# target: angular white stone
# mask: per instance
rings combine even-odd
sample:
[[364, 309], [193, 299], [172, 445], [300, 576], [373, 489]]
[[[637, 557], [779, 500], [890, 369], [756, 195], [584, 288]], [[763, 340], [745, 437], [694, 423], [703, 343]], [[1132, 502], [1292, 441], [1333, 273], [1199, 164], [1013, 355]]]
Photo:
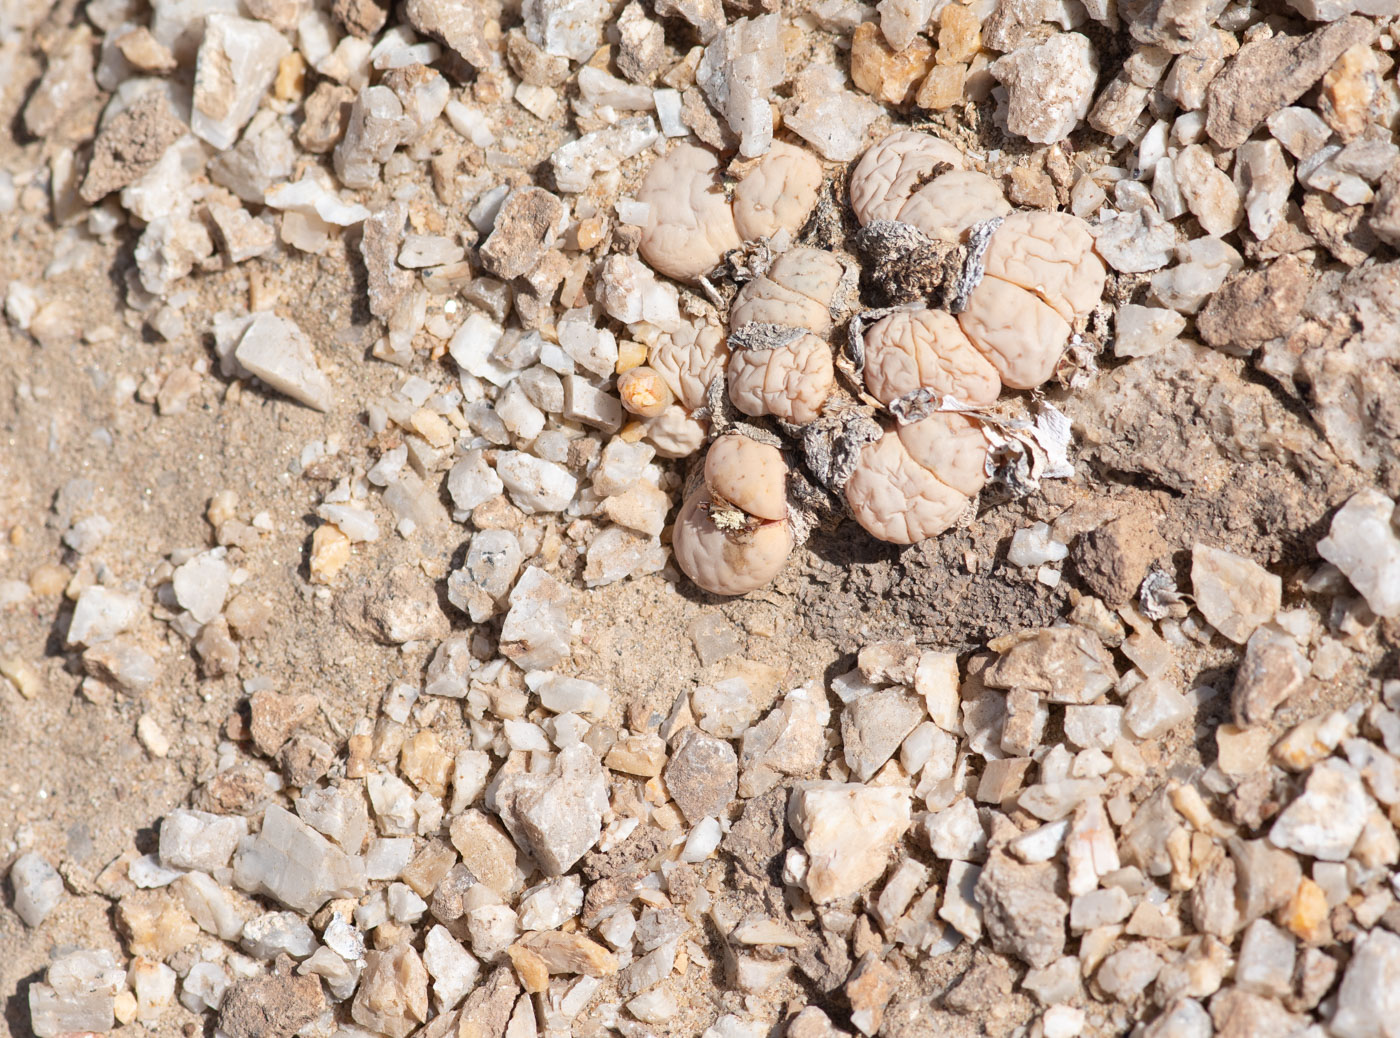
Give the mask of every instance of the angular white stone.
[[182, 899], [186, 909], [200, 928], [226, 941], [235, 941], [242, 930], [245, 921], [235, 901], [233, 894], [208, 875], [197, 870], [183, 874], [171, 887]]
[[1007, 128], [1012, 132], [1040, 144], [1054, 143], [1067, 138], [1087, 115], [1092, 104], [1098, 76], [1098, 63], [1092, 43], [1080, 33], [1058, 33], [1041, 42], [1025, 44], [991, 64], [991, 72], [1008, 90]]
[[1251, 233], [1261, 241], [1267, 240], [1285, 219], [1288, 198], [1293, 185], [1293, 177], [1278, 141], [1274, 140], [1247, 141], [1237, 149], [1234, 176], [1237, 188], [1243, 192], [1245, 209]]
[[740, 155], [754, 157], [764, 154], [772, 143], [773, 119], [770, 103], [771, 91], [786, 79], [784, 53], [779, 38], [779, 18], [775, 12], [754, 18], [741, 18], [731, 24], [708, 44], [696, 72], [696, 78], [715, 110], [723, 116], [739, 139]]
[[57, 871], [39, 853], [29, 852], [17, 857], [11, 867], [9, 877], [14, 897], [14, 909], [24, 923], [31, 927], [38, 927], [57, 905], [63, 894], [63, 881]]
[[542, 706], [557, 714], [567, 712], [589, 714], [596, 718], [605, 715], [610, 705], [610, 697], [605, 689], [592, 681], [555, 674], [541, 674], [538, 683], [533, 680], [537, 675], [527, 675], [527, 681], [537, 692]]
[[219, 150], [232, 147], [240, 130], [252, 117], [267, 90], [275, 79], [279, 63], [292, 49], [282, 34], [264, 22], [215, 13], [206, 19], [204, 37], [199, 49], [191, 123], [193, 132]]
[[207, 624], [217, 616], [223, 607], [230, 585], [231, 571], [225, 559], [227, 549], [220, 547], [199, 554], [177, 567], [172, 576], [172, 585], [176, 599], [200, 624]]
[[295, 801], [294, 806], [299, 817], [352, 853], [358, 853], [368, 832], [368, 812], [362, 792], [357, 783], [348, 783], [340, 786], [313, 789]]
[[240, 936], [240, 945], [245, 952], [257, 958], [270, 960], [283, 953], [297, 959], [305, 958], [312, 953], [317, 943], [311, 929], [301, 917], [291, 912], [266, 912], [247, 921]]
[[591, 749], [583, 743], [561, 750], [548, 773], [514, 772], [502, 778], [494, 796], [502, 820], [520, 845], [530, 851], [546, 875], [559, 876], [566, 872], [597, 843], [602, 831], [602, 816], [608, 805], [608, 775]]
[[548, 53], [572, 58], [576, 62], [586, 62], [602, 42], [602, 29], [611, 8], [604, 0], [525, 0], [521, 8], [528, 38]]
[[516, 506], [528, 514], [561, 512], [568, 506], [578, 489], [577, 479], [564, 467], [519, 451], [506, 451], [498, 455], [496, 471]]
[[1400, 937], [1378, 927], [1354, 942], [1351, 957], [1336, 996], [1335, 1009], [1327, 1029], [1336, 1038], [1390, 1038], [1395, 1032], [1395, 1022], [1400, 1019]]
[[[790, 797], [788, 813], [791, 826], [803, 843], [810, 862], [804, 883], [814, 902], [823, 903], [852, 895], [881, 874], [888, 863], [888, 856], [910, 824], [910, 801], [907, 789], [889, 786], [876, 787], [853, 783], [818, 781], [800, 785]], [[850, 839], [854, 832], [862, 834], [859, 840]]]
[[563, 414], [565, 418], [598, 428], [610, 433], [618, 430], [622, 426], [623, 410], [620, 401], [610, 393], [594, 385], [587, 379], [578, 375], [568, 375], [563, 378], [564, 396]]
[[612, 126], [591, 132], [556, 149], [550, 160], [555, 176], [556, 185], [561, 192], [574, 193], [585, 191], [596, 174], [616, 169], [626, 159], [640, 153], [656, 141], [659, 135], [655, 120], [649, 116], [622, 119]]
[[1235, 978], [1237, 986], [1263, 996], [1283, 999], [1291, 989], [1296, 956], [1296, 942], [1293, 936], [1265, 919], [1256, 919], [1246, 930], [1236, 963]]
[[232, 981], [228, 973], [222, 966], [214, 962], [200, 961], [190, 968], [181, 985], [180, 1003], [192, 1013], [201, 1013], [206, 1009], [219, 1009]]
[[980, 867], [965, 862], [955, 861], [950, 864], [943, 902], [938, 912], [938, 916], [969, 941], [978, 941], [982, 932], [982, 911], [976, 897], [976, 887], [982, 871]]
[[138, 889], [154, 889], [170, 885], [184, 874], [180, 871], [162, 866], [158, 855], [150, 854], [141, 857], [130, 863], [127, 870], [128, 877]]
[[1178, 338], [1185, 329], [1186, 319], [1173, 309], [1143, 306], [1135, 304], [1125, 304], [1119, 307], [1115, 320], [1114, 352], [1116, 357], [1129, 358], [1153, 355]]
[[967, 861], [980, 860], [985, 857], [987, 837], [976, 804], [969, 798], [963, 798], [944, 810], [929, 815], [925, 823], [930, 846], [935, 856], [946, 860]]
[[1354, 495], [1333, 517], [1328, 535], [1316, 544], [1319, 554], [1342, 571], [1361, 594], [1376, 615], [1385, 618], [1400, 616], [1400, 540], [1395, 503], [1377, 489], [1367, 488]]
[[129, 629], [141, 613], [141, 602], [132, 596], [93, 584], [81, 592], [74, 610], [67, 635], [67, 642], [71, 645], [88, 646], [107, 641]]
[[511, 606], [505, 617], [500, 636], [503, 653], [525, 670], [541, 670], [550, 668], [568, 656], [570, 649], [571, 628], [567, 610], [570, 594], [569, 589], [540, 568], [532, 566], [527, 568], [510, 595]]
[[275, 185], [266, 191], [263, 202], [271, 208], [299, 213], [316, 218], [334, 226], [346, 227], [362, 223], [370, 217], [370, 211], [362, 205], [342, 201], [337, 194], [312, 175], [306, 173], [300, 181]]
[[865, 142], [865, 134], [871, 123], [884, 111], [868, 97], [846, 88], [847, 78], [842, 71], [830, 65], [811, 65], [796, 76], [792, 98], [784, 108], [784, 125], [810, 144], [825, 158], [832, 161], [851, 161], [859, 154]]
[[233, 878], [236, 885], [251, 892], [265, 894], [308, 915], [313, 913], [331, 897], [358, 897], [366, 891], [363, 859], [340, 850], [284, 808], [275, 805], [266, 808], [261, 831], [256, 838], [245, 839], [235, 857]]
[[908, 47], [929, 22], [936, 0], [881, 0], [876, 6], [880, 19], [881, 32], [892, 49], [901, 51]]
[[[615, 369], [618, 358], [618, 348], [616, 338], [610, 330], [599, 325], [598, 315], [593, 308], [582, 307], [564, 311], [557, 323], [558, 342], [566, 354], [578, 365], [601, 378], [609, 376]], [[633, 320], [640, 320], [640, 314]]]
[[1365, 789], [1359, 775], [1349, 763], [1330, 757], [1314, 766], [1308, 777], [1304, 793], [1295, 800], [1278, 816], [1269, 832], [1269, 840], [1276, 846], [1326, 861], [1344, 861], [1360, 836], [1375, 805]]
[[582, 906], [584, 897], [581, 880], [577, 875], [567, 875], [541, 884], [522, 895], [519, 907], [520, 926], [526, 930], [550, 930], [558, 927], [577, 914]]
[[160, 824], [159, 853], [161, 863], [169, 868], [196, 869], [211, 873], [226, 866], [240, 840], [248, 834], [248, 822], [246, 818], [234, 815], [224, 816], [206, 812], [179, 808], [171, 811]]
[[328, 411], [333, 402], [333, 390], [327, 377], [318, 367], [310, 341], [294, 322], [267, 312], [258, 312], [253, 318], [233, 354], [237, 362], [272, 388], [316, 410]]
[[31, 1027], [37, 1038], [47, 1038], [75, 1032], [106, 1032], [112, 1030], [115, 1022], [113, 1006], [116, 993], [125, 986], [127, 971], [117, 966], [111, 952], [103, 949], [72, 951], [53, 960], [49, 965], [44, 982], [30, 984], [28, 991]]
[[434, 925], [425, 938], [422, 959], [426, 971], [433, 979], [433, 996], [440, 1012], [445, 1012], [456, 1006], [475, 984], [481, 967], [478, 960], [457, 941], [443, 925]]

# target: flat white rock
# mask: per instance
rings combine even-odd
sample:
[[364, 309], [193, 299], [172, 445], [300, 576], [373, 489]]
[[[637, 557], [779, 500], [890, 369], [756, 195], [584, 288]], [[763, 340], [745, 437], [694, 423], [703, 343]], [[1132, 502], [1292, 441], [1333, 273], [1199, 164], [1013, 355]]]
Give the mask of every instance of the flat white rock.
[[234, 352], [235, 360], [251, 373], [279, 392], [319, 411], [328, 411], [333, 401], [333, 391], [328, 378], [318, 367], [310, 341], [295, 323], [270, 313], [260, 312], [254, 316]]
[[1334, 515], [1328, 536], [1318, 542], [1317, 549], [1321, 556], [1338, 567], [1362, 595], [1377, 616], [1385, 618], [1400, 616], [1400, 534], [1396, 525], [1395, 502], [1375, 488], [1368, 488], [1356, 494]]

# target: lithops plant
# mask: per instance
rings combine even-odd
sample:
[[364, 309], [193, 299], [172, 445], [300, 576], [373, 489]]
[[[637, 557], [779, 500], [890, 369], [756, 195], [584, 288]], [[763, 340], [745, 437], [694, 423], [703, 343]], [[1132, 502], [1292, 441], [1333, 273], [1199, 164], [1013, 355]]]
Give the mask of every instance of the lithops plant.
[[830, 345], [810, 332], [783, 328], [763, 343], [751, 338], [752, 345], [732, 353], [728, 368], [728, 391], [731, 402], [744, 414], [756, 417], [770, 415], [796, 425], [807, 425], [819, 416], [835, 382], [835, 370]]
[[[655, 424], [681, 413], [716, 437], [705, 457], [703, 476], [686, 498], [673, 534], [677, 563], [698, 585], [717, 594], [743, 594], [771, 580], [826, 501], [834, 497], [861, 526], [880, 539], [907, 545], [940, 534], [962, 519], [990, 473], [988, 420], [1004, 389], [1034, 390], [1054, 375], [1069, 341], [1098, 303], [1107, 274], [1083, 220], [1057, 212], [1012, 212], [995, 179], [968, 168], [956, 147], [926, 133], [901, 130], [870, 148], [851, 172], [850, 202], [862, 230], [853, 241], [865, 253], [868, 272], [902, 249], [915, 260], [886, 280], [898, 290], [897, 305], [852, 318], [849, 349], [838, 366], [828, 339], [836, 328], [834, 304], [848, 266], [824, 248], [782, 246], [806, 222], [819, 194], [822, 167], [802, 150], [781, 144], [749, 167], [724, 206], [717, 162], [677, 147], [648, 174], [653, 217], [642, 239], [642, 256], [664, 273], [697, 282], [718, 268], [733, 244], [759, 237], [770, 247], [720, 270], [742, 283], [729, 302], [727, 338], [715, 324], [663, 335], [652, 347], [649, 366], [619, 381], [626, 407]], [[659, 185], [669, 181], [686, 185], [663, 210]], [[787, 442], [806, 464], [791, 470], [778, 444]], [[676, 401], [666, 407], [654, 384], [662, 379]], [[676, 451], [703, 437], [678, 437]]]
[[906, 129], [887, 136], [867, 150], [851, 173], [850, 198], [853, 211], [862, 226], [877, 220], [898, 220], [903, 207], [916, 191], [943, 172], [963, 169], [963, 156], [953, 145], [929, 134]]
[[[995, 403], [1001, 387], [1031, 391], [1052, 377], [1077, 324], [1084, 322], [1102, 294], [1107, 272], [1083, 220], [1068, 214], [1045, 212], [1000, 214], [978, 201], [991, 214], [968, 225], [960, 235], [942, 234], [944, 243], [968, 235], [952, 296], [963, 303], [956, 317], [937, 310], [898, 311], [870, 325], [863, 337], [864, 381], [867, 391], [894, 414], [895, 421], [879, 440], [863, 449], [843, 493], [852, 516], [874, 536], [899, 543], [914, 543], [953, 526], [983, 482], [970, 476], [986, 466], [986, 443], [975, 420], [960, 415], [952, 425], [946, 412], [903, 424], [933, 402], [936, 406], [985, 408]], [[879, 156], [876, 145], [866, 181], [852, 180], [853, 197], [859, 187], [869, 213], [880, 189], [897, 181], [889, 173], [893, 160]], [[936, 196], [952, 174], [943, 174], [901, 204], [901, 217], [936, 211], [942, 202]], [[907, 139], [900, 144], [905, 157], [919, 152]], [[929, 199], [921, 209], [912, 206], [916, 196]], [[930, 238], [941, 238], [926, 227], [918, 228]]]
[[962, 414], [941, 412], [907, 425], [893, 425], [874, 443], [864, 447], [843, 490], [851, 516], [878, 539], [908, 545], [942, 533], [957, 522], [984, 483], [987, 445], [978, 422]]
[[713, 501], [729, 505], [763, 521], [775, 521], [787, 518], [788, 507], [786, 497], [787, 466], [779, 449], [739, 433], [730, 433], [718, 438], [707, 452], [704, 467], [704, 481]]
[[674, 403], [675, 396], [661, 373], [650, 367], [642, 365], [625, 372], [618, 377], [617, 388], [623, 406], [630, 412], [644, 418], [653, 418], [659, 416]]
[[729, 352], [724, 328], [717, 322], [701, 318], [684, 322], [676, 330], [660, 335], [649, 351], [648, 363], [666, 382], [678, 404], [689, 412], [704, 407], [709, 384], [726, 370]]
[[781, 230], [793, 234], [809, 219], [822, 181], [822, 167], [811, 154], [790, 145], [775, 143], [768, 153], [753, 163], [733, 190], [733, 200], [727, 197], [718, 172], [718, 158], [705, 148], [687, 144], [677, 145], [649, 168], [636, 197], [650, 206], [639, 245], [642, 257], [657, 271], [683, 281], [696, 281], [719, 266], [725, 255], [745, 241], [775, 237]]
[[728, 368], [728, 391], [731, 402], [744, 414], [756, 417], [769, 415], [799, 426], [812, 422], [820, 413], [836, 381], [831, 348], [823, 338], [831, 329], [830, 305], [844, 271], [839, 262], [829, 254], [812, 248], [795, 248], [780, 256], [765, 273], [743, 285], [730, 308], [730, 342], [732, 350]]
[[983, 173], [962, 169], [962, 155], [949, 143], [916, 131], [901, 131], [882, 140], [866, 152], [851, 175], [851, 205], [862, 226], [883, 220], [910, 224], [934, 240], [961, 241], [975, 223], [1008, 213], [1011, 208], [995, 180]]
[[891, 429], [861, 452], [856, 467], [845, 484], [845, 496], [852, 515], [866, 530], [882, 540], [904, 544], [912, 544], [941, 533], [953, 525], [967, 507], [969, 498], [944, 482], [911, 455], [897, 429]]
[[694, 415], [705, 407], [708, 387], [716, 378], [723, 378], [730, 355], [723, 328], [717, 321], [699, 318], [682, 322], [675, 330], [659, 334], [650, 348], [647, 368], [663, 380], [674, 401], [653, 414], [644, 414], [624, 393], [622, 402], [627, 409], [646, 418], [646, 436], [662, 457], [676, 458], [691, 455], [703, 444], [709, 423]]
[[677, 563], [696, 584], [714, 594], [741, 595], [765, 585], [779, 572], [795, 544], [786, 495], [788, 469], [779, 449], [739, 434], [719, 436], [706, 455], [703, 480], [687, 497], [674, 526], [673, 547]]
[[775, 142], [767, 153], [749, 169], [734, 190], [732, 204], [735, 226], [741, 238], [747, 241], [774, 237], [782, 230], [795, 234], [806, 221], [815, 206], [824, 175], [820, 162], [806, 150], [781, 142]]
[[832, 325], [830, 306], [844, 271], [840, 263], [829, 253], [814, 248], [796, 247], [782, 254], [766, 272], [743, 285], [733, 300], [729, 314], [731, 334], [753, 324], [766, 324], [805, 329], [819, 336], [827, 335]]
[[[899, 237], [903, 225], [913, 226], [931, 242], [950, 246], [965, 243], [965, 252], [949, 255], [956, 269], [952, 293], [957, 320], [967, 339], [989, 362], [1006, 388], [1025, 390], [1035, 388], [1051, 377], [1075, 327], [1099, 303], [1107, 273], [1085, 221], [1070, 214], [1055, 212], [1011, 212], [995, 183], [986, 178], [996, 195], [986, 193], [984, 184], [971, 193], [962, 182], [951, 179], [961, 171], [942, 174], [905, 198], [900, 193], [910, 178], [891, 168], [894, 159], [882, 157], [883, 141], [867, 152], [852, 177], [852, 197], [863, 199], [857, 215], [866, 228], [876, 229], [882, 214], [898, 203], [899, 220], [886, 221], [887, 234]], [[908, 165], [919, 152], [906, 138], [898, 153]], [[880, 247], [882, 234], [869, 239]]]
[[991, 361], [973, 345], [955, 317], [938, 310], [897, 311], [873, 323], [864, 333], [865, 367], [864, 376], [866, 388], [879, 402], [887, 406], [923, 389], [929, 389], [968, 405], [985, 407], [995, 403], [1001, 391], [1001, 379]]
[[1018, 212], [1006, 217], [991, 233], [982, 259], [983, 277], [971, 291], [959, 321], [969, 338], [986, 354], [1010, 389], [1031, 389], [1050, 378], [1076, 324], [1083, 321], [1099, 302], [1107, 275], [1104, 263], [1094, 250], [1094, 242], [1085, 221], [1070, 214], [1054, 212]]
[[718, 158], [706, 148], [681, 143], [652, 164], [637, 194], [637, 200], [649, 204], [648, 218], [641, 235], [640, 252], [644, 260], [661, 273], [682, 281], [693, 281], [717, 266], [725, 253], [741, 244], [730, 204], [718, 179]]

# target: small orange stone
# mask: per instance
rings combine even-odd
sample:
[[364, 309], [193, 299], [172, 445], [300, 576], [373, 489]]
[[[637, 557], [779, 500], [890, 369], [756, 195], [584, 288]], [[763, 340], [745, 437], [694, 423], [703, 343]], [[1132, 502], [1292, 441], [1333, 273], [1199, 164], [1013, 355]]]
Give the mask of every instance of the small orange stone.
[[1053, 182], [1044, 171], [1028, 167], [1018, 167], [1011, 168], [1007, 190], [1008, 198], [1017, 206], [1040, 209], [1054, 209], [1057, 204], [1057, 198]]
[[639, 342], [624, 339], [619, 342], [618, 347], [619, 355], [615, 370], [617, 374], [622, 374], [647, 362], [647, 349], [645, 345]]
[[975, 14], [970, 8], [954, 3], [945, 7], [941, 13], [938, 35], [938, 47], [936, 59], [939, 65], [967, 63], [981, 48], [980, 23]]
[[580, 221], [577, 230], [577, 239], [579, 251], [586, 251], [593, 248], [602, 240], [604, 232], [603, 221], [597, 217], [590, 217]]
[[543, 958], [533, 950], [518, 943], [509, 947], [506, 951], [525, 991], [533, 994], [544, 991], [548, 987], [549, 977], [548, 968]]
[[940, 64], [931, 69], [920, 87], [914, 102], [921, 108], [936, 111], [943, 111], [964, 99], [964, 86], [967, 69], [966, 64]]
[[877, 25], [867, 22], [857, 27], [852, 37], [851, 74], [857, 88], [878, 100], [901, 105], [910, 99], [916, 85], [928, 72], [933, 65], [933, 47], [923, 37], [918, 37], [907, 47], [900, 51], [891, 49]]
[[274, 87], [274, 96], [281, 101], [291, 101], [299, 98], [304, 94], [306, 70], [306, 62], [298, 52], [294, 51], [279, 61]]
[[1370, 44], [1364, 43], [1349, 47], [1323, 77], [1319, 110], [1324, 119], [1345, 142], [1351, 140], [1362, 134], [1371, 118], [1370, 106], [1380, 86], [1379, 64]]
[[1284, 926], [1303, 941], [1315, 941], [1325, 935], [1324, 927], [1328, 912], [1326, 896], [1321, 887], [1311, 879], [1303, 877], [1284, 911]]
[[32, 592], [38, 597], [50, 597], [62, 594], [71, 577], [69, 571], [61, 565], [54, 563], [43, 563], [30, 574], [29, 583]]
[[310, 579], [312, 583], [330, 584], [351, 558], [351, 541], [335, 524], [325, 523], [314, 530], [309, 563]]

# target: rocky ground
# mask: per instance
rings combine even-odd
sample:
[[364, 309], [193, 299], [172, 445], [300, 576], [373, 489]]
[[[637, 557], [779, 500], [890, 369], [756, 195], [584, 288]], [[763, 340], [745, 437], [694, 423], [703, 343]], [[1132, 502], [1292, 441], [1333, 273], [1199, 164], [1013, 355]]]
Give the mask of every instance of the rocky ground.
[[[1400, 626], [1400, 153], [1395, 0], [978, 0], [597, 2], [420, 0], [0, 0], [0, 294], [0, 1008], [7, 1033], [271, 1036], [888, 1035], [1386, 1036], [1400, 1034]], [[941, 304], [920, 267], [863, 251], [848, 181], [867, 148], [910, 126], [942, 140], [1009, 205], [1082, 218], [1108, 273], [1101, 303], [1071, 328], [1052, 381], [971, 413], [995, 444], [984, 487], [948, 531], [909, 547], [880, 542], [851, 521], [792, 426], [761, 417], [747, 427], [787, 449], [794, 530], [815, 523], [770, 584], [739, 598], [711, 596], [680, 572], [669, 545], [700, 445], [733, 417], [678, 392], [644, 415], [616, 377], [723, 340], [734, 293], [790, 246], [823, 249], [844, 272], [823, 319], [838, 378], [827, 411], [903, 427], [862, 390], [847, 331], [871, 306]], [[724, 237], [703, 221], [787, 147], [818, 169], [802, 213], [681, 282], [655, 272], [657, 220], [693, 221], [674, 262], [694, 261]], [[658, 194], [644, 180], [653, 163], [689, 144], [719, 157], [692, 193]]]

